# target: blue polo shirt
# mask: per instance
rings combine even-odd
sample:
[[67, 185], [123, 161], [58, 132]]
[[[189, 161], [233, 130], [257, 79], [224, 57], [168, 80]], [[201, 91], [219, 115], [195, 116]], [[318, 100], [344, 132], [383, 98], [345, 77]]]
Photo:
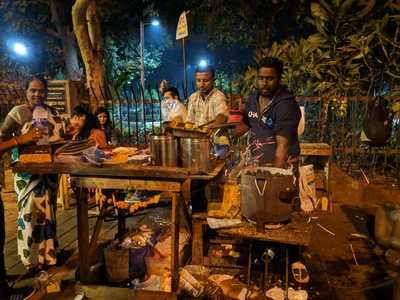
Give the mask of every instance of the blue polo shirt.
[[279, 87], [274, 96], [271, 103], [261, 112], [259, 112], [257, 101], [259, 97], [259, 93], [257, 92], [248, 97], [245, 106], [243, 116], [243, 122], [250, 127], [249, 138], [249, 147], [253, 158], [257, 158], [262, 164], [273, 162], [275, 157], [276, 143], [276, 134], [287, 138], [289, 142], [288, 156], [299, 156], [300, 150], [297, 131], [299, 122], [301, 117], [299, 106], [292, 95], [283, 87]]

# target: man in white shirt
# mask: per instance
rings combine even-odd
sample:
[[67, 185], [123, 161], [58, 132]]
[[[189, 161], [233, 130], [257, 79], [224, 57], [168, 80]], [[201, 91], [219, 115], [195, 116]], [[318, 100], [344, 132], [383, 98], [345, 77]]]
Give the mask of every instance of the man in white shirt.
[[214, 86], [214, 79], [215, 71], [212, 66], [207, 66], [205, 67], [197, 67], [195, 71], [195, 76], [196, 86], [198, 90], [189, 97], [188, 104], [188, 111], [187, 122], [191, 122], [198, 126], [215, 120], [214, 124], [224, 123], [228, 113], [228, 107], [226, 101], [226, 96]]
[[162, 118], [163, 122], [169, 121], [184, 122], [187, 117], [187, 113], [186, 108], [180, 101], [179, 95], [179, 91], [175, 87], [171, 87], [166, 89], [163, 93], [163, 100], [161, 104], [161, 108]]

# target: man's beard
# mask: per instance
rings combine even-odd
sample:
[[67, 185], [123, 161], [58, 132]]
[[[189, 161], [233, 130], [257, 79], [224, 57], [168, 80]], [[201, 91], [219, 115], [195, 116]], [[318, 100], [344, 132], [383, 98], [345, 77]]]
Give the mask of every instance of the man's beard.
[[212, 86], [211, 88], [207, 89], [199, 89], [199, 91], [201, 94], [205, 94], [206, 95], [210, 93], [213, 88]]
[[265, 97], [272, 97], [274, 94], [276, 90], [272, 90], [268, 89], [270, 90], [259, 90], [260, 95], [264, 96]]

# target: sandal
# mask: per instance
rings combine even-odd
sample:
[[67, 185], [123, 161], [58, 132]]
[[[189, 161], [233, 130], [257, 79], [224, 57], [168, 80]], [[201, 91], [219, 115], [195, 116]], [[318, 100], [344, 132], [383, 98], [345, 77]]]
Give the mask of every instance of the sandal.
[[299, 261], [292, 264], [291, 267], [293, 277], [297, 283], [308, 283], [310, 279], [308, 272], [304, 264]]

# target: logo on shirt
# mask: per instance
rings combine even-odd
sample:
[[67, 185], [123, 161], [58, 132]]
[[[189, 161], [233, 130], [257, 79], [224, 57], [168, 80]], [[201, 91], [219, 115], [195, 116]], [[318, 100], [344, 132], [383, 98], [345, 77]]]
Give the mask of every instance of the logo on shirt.
[[256, 112], [249, 111], [248, 113], [248, 117], [251, 118], [258, 118], [258, 113]]

